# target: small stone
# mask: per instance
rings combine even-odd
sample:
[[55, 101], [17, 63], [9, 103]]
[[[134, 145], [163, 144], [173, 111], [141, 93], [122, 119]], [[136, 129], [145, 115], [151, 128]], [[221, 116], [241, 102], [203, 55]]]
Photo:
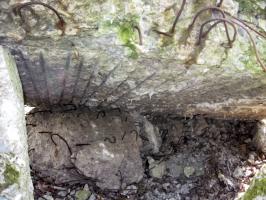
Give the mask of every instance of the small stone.
[[246, 170], [244, 174], [245, 174], [245, 177], [249, 177], [253, 175], [254, 173], [250, 170]]
[[169, 188], [171, 184], [169, 183], [165, 183], [162, 185], [163, 189], [167, 191]]
[[83, 186], [83, 190], [88, 191], [90, 191], [88, 184], [85, 184], [84, 188]]
[[190, 166], [184, 168], [184, 173], [187, 178], [188, 178], [192, 175], [193, 175], [195, 171], [194, 167]]
[[145, 118], [144, 119], [144, 128], [146, 135], [146, 136], [148, 139], [153, 153], [158, 153], [159, 151], [159, 149], [162, 143], [162, 140], [159, 133], [159, 129], [152, 124]]
[[180, 190], [181, 194], [189, 194], [190, 191], [189, 186], [190, 185], [186, 184], [184, 186], [183, 184]]
[[77, 200], [86, 200], [90, 197], [91, 193], [92, 192], [84, 190], [80, 190], [76, 192], [75, 196]]
[[193, 133], [198, 136], [204, 133], [204, 130], [208, 128], [209, 126], [205, 119], [201, 117], [198, 119], [197, 118], [196, 124], [193, 129]]
[[248, 161], [250, 164], [254, 164], [255, 160], [256, 154], [255, 152], [250, 152], [249, 154]]
[[93, 194], [92, 194], [89, 199], [90, 200], [96, 200], [96, 196]]
[[262, 152], [266, 154], [266, 119], [265, 119], [261, 120], [261, 121], [257, 123], [257, 129], [256, 129], [257, 131], [253, 139], [253, 142], [258, 151]]
[[252, 142], [251, 138], [249, 138], [243, 141], [247, 144], [248, 144]]
[[151, 158], [148, 158], [149, 165], [150, 167], [149, 166], [150, 171], [150, 175], [155, 178], [162, 178], [165, 174], [166, 169], [166, 165], [165, 162], [161, 162], [161, 163], [155, 161]]
[[176, 163], [175, 160], [171, 161], [173, 160], [169, 160], [166, 165], [167, 165], [167, 169], [168, 173], [169, 176], [177, 178], [180, 177], [183, 172], [183, 166]]
[[67, 191], [61, 191], [57, 193], [59, 196], [63, 197], [67, 196], [68, 192], [67, 194]]
[[44, 195], [43, 198], [46, 200], [54, 200], [54, 198], [53, 197], [48, 195]]
[[127, 186], [126, 189], [121, 193], [124, 195], [133, 194], [137, 193], [137, 188], [138, 190], [137, 186], [133, 185], [129, 185], [131, 186]]
[[73, 190], [70, 192], [70, 195], [74, 195], [76, 192], [77, 191]]
[[238, 168], [237, 166], [233, 173], [233, 177], [238, 178], [240, 178], [244, 176], [244, 173], [242, 168], [238, 166]]

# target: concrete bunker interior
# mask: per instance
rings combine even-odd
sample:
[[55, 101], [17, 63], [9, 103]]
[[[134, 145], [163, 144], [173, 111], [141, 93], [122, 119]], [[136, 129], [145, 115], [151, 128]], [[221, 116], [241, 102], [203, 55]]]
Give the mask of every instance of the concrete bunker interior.
[[[266, 96], [265, 68], [266, 58], [266, 6], [263, 0], [244, 1], [240, 0], [174, 0], [128, 1], [112, 0], [90, 1], [53, 0], [37, 1], [6, 0], [0, 2], [0, 112], [0, 199], [50, 200], [139, 199], [233, 199], [242, 198], [247, 200], [265, 198], [265, 166], [266, 138], [265, 134]], [[23, 109], [24, 105], [36, 107], [24, 115]], [[29, 172], [35, 189], [33, 196]]]

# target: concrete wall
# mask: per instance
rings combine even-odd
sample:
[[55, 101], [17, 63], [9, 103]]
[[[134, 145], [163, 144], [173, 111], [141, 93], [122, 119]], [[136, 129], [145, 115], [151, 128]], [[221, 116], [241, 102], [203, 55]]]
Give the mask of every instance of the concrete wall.
[[26, 131], [26, 127], [24, 115], [24, 105], [23, 94], [21, 84], [15, 62], [10, 53], [2, 47], [0, 45], [0, 200], [33, 200], [33, 189], [30, 174], [27, 139]]

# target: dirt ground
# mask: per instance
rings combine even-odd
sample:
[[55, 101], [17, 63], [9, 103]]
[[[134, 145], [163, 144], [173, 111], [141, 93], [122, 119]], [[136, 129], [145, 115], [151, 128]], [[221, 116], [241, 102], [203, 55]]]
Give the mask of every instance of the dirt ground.
[[[194, 116], [190, 118], [186, 118], [169, 115], [165, 116], [159, 115], [146, 115], [146, 117], [153, 125], [158, 126], [162, 144], [158, 153], [154, 153], [143, 151], [141, 153], [145, 174], [141, 182], [128, 186], [124, 189], [113, 191], [108, 190], [104, 191], [96, 187], [92, 181], [83, 182], [78, 184], [71, 184], [55, 185], [38, 176], [38, 172], [32, 171], [35, 191], [35, 198], [39, 200], [46, 199], [86, 200], [87, 199], [92, 200], [99, 199], [103, 200], [116, 199], [175, 200], [181, 199], [188, 200], [208, 199], [223, 200], [237, 199], [246, 191], [251, 182], [252, 178], [265, 162], [265, 156], [255, 150], [252, 141], [255, 131], [256, 121], [243, 121], [233, 120], [204, 118], [203, 116]], [[76, 194], [83, 190], [87, 191], [87, 196], [80, 197]], [[146, 141], [142, 138], [144, 146]]]

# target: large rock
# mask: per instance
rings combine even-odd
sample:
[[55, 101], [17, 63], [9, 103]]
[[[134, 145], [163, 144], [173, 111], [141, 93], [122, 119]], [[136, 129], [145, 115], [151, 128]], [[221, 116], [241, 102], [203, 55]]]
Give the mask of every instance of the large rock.
[[[266, 95], [265, 74], [259, 66], [247, 34], [243, 29], [237, 27], [237, 39], [232, 48], [226, 48], [220, 43], [226, 43], [226, 35], [222, 24], [213, 29], [201, 46], [196, 46], [200, 25], [209, 19], [218, 17], [217, 13], [207, 13], [201, 16], [197, 21], [192, 32], [188, 32], [188, 27], [197, 11], [204, 7], [215, 4], [216, 0], [188, 0], [177, 24], [175, 34], [171, 37], [156, 33], [154, 29], [168, 31], [172, 25], [175, 17], [175, 11], [181, 7], [181, 1], [171, 0], [129, 1], [119, 0], [115, 1], [111, 0], [92, 1], [80, 0], [76, 1], [68, 0], [61, 1], [53, 0], [43, 1], [56, 9], [64, 19], [66, 23], [65, 29], [59, 29], [56, 25], [58, 20], [55, 14], [42, 6], [25, 7], [21, 10], [24, 20], [13, 14], [12, 10], [17, 3], [28, 2], [20, 0], [8, 0], [0, 2], [0, 43], [10, 49], [16, 60], [22, 82], [27, 103], [36, 106], [70, 103], [95, 107], [123, 107], [143, 112], [153, 111], [175, 113], [183, 115], [206, 114], [222, 117], [262, 118], [266, 113], [265, 99]], [[254, 21], [252, 26], [258, 25], [266, 32], [263, 0], [254, 0], [252, 4], [246, 1], [238, 0], [225, 0], [221, 8], [236, 16], [240, 6], [241, 18]], [[251, 30], [260, 56], [265, 63], [266, 39], [258, 39]], [[253, 11], [260, 12], [257, 19], [249, 16], [256, 16]], [[138, 30], [142, 32], [142, 43], [139, 37]], [[234, 30], [229, 26], [231, 36]]]
[[253, 139], [254, 146], [258, 149], [257, 150], [265, 154], [266, 154], [266, 119], [264, 119], [260, 121], [257, 124], [257, 126], [255, 130], [255, 135]]
[[65, 111], [32, 113], [27, 116], [31, 165], [33, 169], [39, 172], [41, 177], [44, 177], [51, 181], [55, 181], [56, 183], [81, 182], [85, 180], [94, 180], [97, 186], [103, 189], [117, 189], [124, 188], [126, 185], [140, 181], [144, 172], [139, 150], [142, 142], [136, 127], [135, 127], [133, 118], [128, 115], [119, 112], [119, 110], [106, 112], [88, 112], [85, 110], [72, 110], [71, 112]]
[[27, 152], [28, 150], [26, 130], [24, 115], [24, 105], [22, 89], [15, 62], [9, 52], [0, 46], [0, 200], [33, 200], [33, 189], [30, 174], [29, 161]]

